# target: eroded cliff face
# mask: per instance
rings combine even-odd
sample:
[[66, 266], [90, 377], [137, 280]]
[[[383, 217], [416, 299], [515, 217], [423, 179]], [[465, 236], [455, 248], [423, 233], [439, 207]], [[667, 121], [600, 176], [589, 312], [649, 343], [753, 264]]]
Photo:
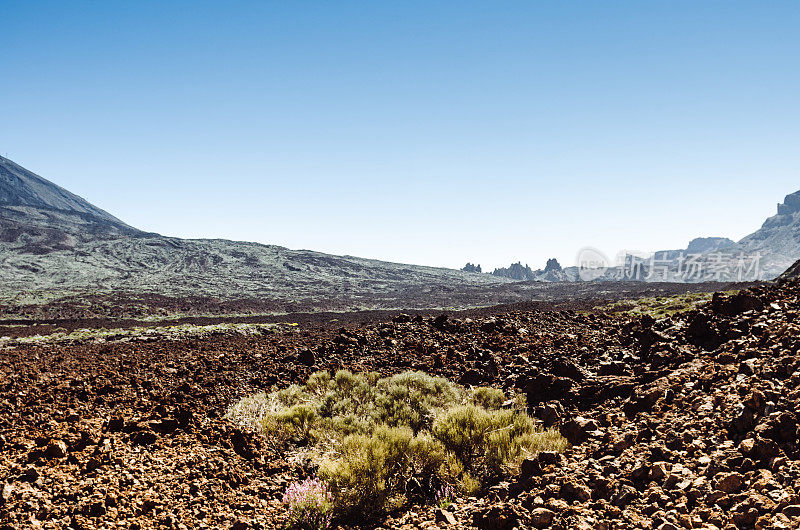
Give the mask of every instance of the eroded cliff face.
[[744, 238], [730, 249], [740, 252], [759, 253], [762, 258], [762, 266], [769, 276], [774, 277], [780, 274], [800, 258], [800, 191], [786, 196], [783, 203], [777, 205], [777, 215], [767, 219], [760, 229]]
[[778, 204], [778, 215], [790, 215], [795, 213], [800, 212], [800, 191], [791, 194], [786, 196], [783, 203]]

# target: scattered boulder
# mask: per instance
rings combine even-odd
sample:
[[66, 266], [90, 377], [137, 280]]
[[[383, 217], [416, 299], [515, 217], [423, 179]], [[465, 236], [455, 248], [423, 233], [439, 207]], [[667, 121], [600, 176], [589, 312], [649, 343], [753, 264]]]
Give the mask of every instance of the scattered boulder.
[[560, 432], [570, 443], [574, 445], [582, 443], [588, 439], [590, 435], [598, 434], [603, 435], [599, 431], [599, 427], [595, 421], [591, 419], [587, 419], [579, 416], [572, 419], [561, 426]]
[[715, 477], [715, 488], [729, 494], [737, 492], [744, 486], [744, 478], [739, 472], [731, 472], [729, 473], [723, 473]]
[[555, 512], [543, 507], [539, 507], [532, 510], [530, 514], [530, 523], [536, 528], [545, 528], [549, 526], [552, 522], [555, 516]]
[[308, 366], [312, 366], [316, 363], [315, 355], [313, 351], [309, 349], [304, 349], [299, 352], [297, 356], [298, 363]]
[[458, 521], [453, 513], [447, 510], [439, 508], [435, 512], [435, 521], [438, 523], [443, 523], [450, 526], [456, 526], [458, 523]]
[[63, 458], [67, 456], [67, 446], [63, 441], [59, 440], [53, 440], [47, 447], [45, 454], [46, 457], [54, 459], [58, 459]]

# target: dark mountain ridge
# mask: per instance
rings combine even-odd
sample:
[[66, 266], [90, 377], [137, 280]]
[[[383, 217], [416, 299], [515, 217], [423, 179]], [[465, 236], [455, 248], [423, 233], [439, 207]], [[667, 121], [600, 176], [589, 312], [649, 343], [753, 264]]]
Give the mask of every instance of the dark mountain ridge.
[[42, 255], [55, 251], [74, 249], [78, 243], [128, 236], [141, 236], [145, 233], [126, 224], [112, 215], [76, 195], [5, 158], [0, 157], [0, 243], [5, 244], [8, 250], [23, 253]]
[[84, 199], [76, 195], [5, 158], [0, 156], [0, 207], [17, 207], [27, 211], [31, 208], [39, 210], [47, 210], [78, 215], [84, 220], [89, 221], [103, 222], [116, 227], [136, 231], [109, 213], [93, 205]]

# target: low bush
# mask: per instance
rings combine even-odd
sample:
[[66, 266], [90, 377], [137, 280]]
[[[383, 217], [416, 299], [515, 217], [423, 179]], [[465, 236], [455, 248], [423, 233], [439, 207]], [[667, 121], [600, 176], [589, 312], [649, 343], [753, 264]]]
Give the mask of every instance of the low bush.
[[472, 404], [466, 404], [446, 411], [438, 417], [432, 428], [433, 435], [456, 457], [466, 473], [480, 480], [496, 480], [503, 476], [516, 471], [521, 460], [542, 450], [563, 450], [567, 447], [566, 441], [554, 431], [543, 431], [537, 428], [531, 418], [526, 414], [510, 410], [491, 410]]
[[[381, 425], [370, 434], [352, 434], [344, 438], [339, 454], [323, 459], [320, 464], [319, 475], [330, 483], [337, 496], [340, 505], [345, 512], [356, 507], [362, 513], [373, 510], [380, 511], [392, 500], [399, 505], [409, 498], [423, 493], [424, 483], [436, 476], [446, 457], [444, 448], [441, 443], [426, 434], [415, 435], [410, 428]], [[414, 491], [414, 484], [421, 486]]]
[[491, 410], [496, 409], [500, 409], [506, 401], [506, 397], [502, 390], [490, 387], [475, 387], [471, 389], [469, 398], [472, 404]]
[[340, 371], [332, 375], [326, 371], [312, 374], [305, 385], [296, 385], [271, 393], [245, 398], [230, 409], [227, 417], [244, 425], [257, 426], [275, 443], [293, 441], [304, 449], [319, 467], [318, 476], [330, 487], [334, 508], [342, 515], [352, 514], [357, 508], [359, 516], [412, 502], [426, 501], [453, 502], [454, 489], [471, 494], [515, 471], [522, 459], [544, 450], [563, 451], [568, 444], [556, 431], [542, 431], [525, 412], [520, 399], [512, 399], [499, 389], [484, 387], [465, 389], [444, 379], [419, 372], [407, 372], [384, 378], [375, 373], [354, 374], [348, 371]]

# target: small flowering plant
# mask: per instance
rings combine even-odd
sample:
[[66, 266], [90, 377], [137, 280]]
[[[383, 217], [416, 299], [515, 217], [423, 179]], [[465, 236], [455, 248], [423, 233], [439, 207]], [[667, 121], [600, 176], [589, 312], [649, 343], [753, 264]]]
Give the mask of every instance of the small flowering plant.
[[328, 489], [327, 484], [315, 477], [309, 477], [305, 481], [292, 483], [287, 489], [282, 502], [288, 506], [289, 518], [289, 527], [304, 530], [324, 530], [329, 528], [331, 520], [331, 513], [333, 505], [333, 495]]
[[435, 500], [439, 507], [443, 509], [447, 509], [453, 504], [455, 497], [455, 493], [452, 487], [448, 484], [444, 484], [437, 492], [435, 496]]

